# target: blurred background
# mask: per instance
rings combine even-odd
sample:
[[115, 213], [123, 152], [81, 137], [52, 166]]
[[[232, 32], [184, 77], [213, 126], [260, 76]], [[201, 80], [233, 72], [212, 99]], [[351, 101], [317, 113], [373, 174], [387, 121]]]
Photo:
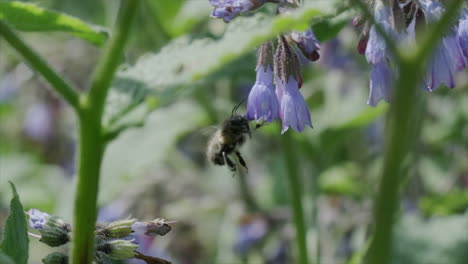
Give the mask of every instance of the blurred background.
[[[215, 126], [231, 115], [232, 108], [246, 96], [255, 81], [255, 49], [209, 72], [174, 94], [151, 94], [131, 84], [116, 86], [107, 103], [108, 122], [142, 121], [135, 127], [127, 130], [109, 144], [103, 161], [99, 200], [99, 221], [111, 221], [129, 216], [148, 221], [158, 217], [176, 221], [171, 232], [162, 238], [139, 237], [140, 251], [183, 264], [210, 263], [232, 264], [241, 263], [294, 263], [294, 229], [290, 207], [279, 123], [269, 124], [256, 131], [241, 150], [249, 168], [248, 174], [233, 175], [226, 167], [216, 167], [205, 160], [206, 143]], [[316, 264], [358, 263], [368, 243], [373, 200], [379, 179], [387, 104], [382, 102], [375, 109], [367, 105], [369, 68], [364, 57], [356, 52], [359, 32], [347, 22], [332, 35], [316, 33], [321, 41], [320, 60], [303, 67], [304, 84], [301, 90], [310, 107], [314, 129], [307, 128], [302, 134], [290, 131], [294, 138], [303, 188], [310, 256]], [[404, 162], [411, 177], [404, 182], [393, 256], [394, 263], [445, 264], [467, 263], [468, 252], [468, 77], [466, 70], [458, 74], [456, 89], [442, 87], [432, 93], [421, 92], [418, 100], [420, 130], [413, 135], [414, 153]], [[23, 63], [17, 53], [0, 38], [0, 227], [4, 223], [10, 198], [8, 180], [15, 182], [25, 209], [36, 208], [62, 217], [71, 223], [76, 149], [76, 119], [70, 108], [50, 90], [47, 83]], [[149, 79], [161, 73], [144, 64], [149, 55], [158, 53], [173, 41], [193, 41], [205, 38], [220, 39], [227, 27], [223, 21], [210, 18], [211, 8], [208, 0], [142, 1], [125, 54], [123, 69], [140, 62]], [[101, 49], [87, 42], [64, 33], [21, 33], [22, 37], [56, 69], [85, 91]], [[110, 28], [116, 16], [119, 1], [69, 0], [36, 0], [39, 5], [78, 17], [90, 23]], [[38, 263], [51, 249], [31, 238], [31, 263]], [[209, 59], [210, 52], [194, 49], [192, 54], [201, 60]], [[167, 65], [171, 65], [172, 57], [167, 55]], [[245, 105], [237, 112], [245, 113]], [[177, 68], [183, 74], [183, 65]], [[165, 97], [178, 99], [164, 101]], [[262, 12], [269, 13], [268, 6]]]

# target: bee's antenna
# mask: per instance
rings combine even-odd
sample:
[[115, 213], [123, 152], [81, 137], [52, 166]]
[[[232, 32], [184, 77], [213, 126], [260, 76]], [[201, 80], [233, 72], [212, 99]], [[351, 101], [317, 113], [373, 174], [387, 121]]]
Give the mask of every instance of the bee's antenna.
[[231, 115], [232, 116], [234, 115], [239, 107], [247, 98], [247, 96], [245, 97], [240, 101], [241, 102], [237, 104], [233, 109]]

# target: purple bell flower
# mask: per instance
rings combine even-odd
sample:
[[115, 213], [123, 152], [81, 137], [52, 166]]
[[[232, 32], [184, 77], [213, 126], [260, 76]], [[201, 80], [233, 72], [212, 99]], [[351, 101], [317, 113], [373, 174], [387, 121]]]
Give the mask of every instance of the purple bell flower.
[[427, 70], [425, 80], [426, 87], [429, 91], [433, 91], [442, 84], [442, 83], [451, 88], [454, 88], [455, 84], [455, 78], [456, 64], [452, 61], [452, 57], [448, 50], [445, 47], [445, 45], [441, 44], [436, 49], [430, 59]]
[[[451, 88], [455, 88], [455, 74], [457, 70], [460, 70], [466, 67], [466, 61], [463, 55], [462, 47], [459, 42], [459, 37], [455, 32], [459, 31], [455, 28], [455, 29], [450, 32], [453, 32], [445, 36], [436, 48], [429, 61], [425, 78], [425, 83], [426, 87], [429, 91], [433, 91], [442, 84], [444, 84]], [[437, 1], [427, 0], [422, 2], [421, 6], [427, 19], [428, 23], [433, 23], [440, 19], [440, 18], [445, 11], [443, 6]]]
[[280, 111], [279, 115], [282, 121], [282, 133], [286, 132], [291, 127], [298, 132], [302, 132], [307, 124], [312, 128], [312, 124], [308, 107], [304, 99], [299, 90], [302, 84], [302, 80], [299, 60], [296, 54], [283, 36], [281, 35], [275, 57], [275, 76], [276, 92], [280, 106]]
[[215, 7], [211, 15], [211, 17], [224, 19], [223, 20], [227, 23], [231, 21], [235, 17], [240, 14], [253, 10], [261, 6], [265, 3], [265, 0], [210, 0], [210, 4]]
[[299, 85], [298, 81], [293, 77], [295, 76], [290, 75], [288, 81], [286, 82], [277, 79], [276, 86], [278, 98], [280, 102], [280, 117], [282, 120], [282, 133], [284, 133], [291, 127], [298, 132], [302, 132], [307, 125], [312, 127], [311, 119], [308, 107], [302, 95], [299, 91]]
[[275, 88], [273, 82], [273, 70], [271, 66], [266, 66], [265, 68], [261, 66], [257, 68], [257, 75], [255, 84], [252, 88], [249, 94], [247, 104], [247, 111], [246, 118], [250, 120], [262, 120], [266, 122], [271, 122], [279, 117], [279, 103], [277, 97], [275, 93]]
[[376, 106], [380, 100], [384, 100], [388, 102], [390, 101], [390, 99], [394, 83], [393, 84], [394, 77], [392, 71], [387, 62], [385, 60], [373, 65], [370, 76], [370, 92], [368, 100], [368, 104], [372, 106]]
[[457, 71], [461, 71], [462, 70], [467, 66], [468, 62], [464, 55], [461, 47], [459, 43], [457, 34], [454, 33], [448, 36], [447, 36], [443, 39], [443, 43], [448, 52], [451, 56], [454, 64]]
[[[366, 48], [365, 55], [367, 60], [372, 66], [370, 77], [370, 89], [368, 101], [367, 103], [372, 106], [376, 106], [381, 99], [389, 102], [393, 87], [393, 74], [389, 64], [391, 57], [384, 39], [378, 32], [374, 26], [371, 26], [369, 33], [369, 37]], [[380, 2], [376, 2], [375, 13], [376, 22], [380, 24], [387, 33], [398, 39], [399, 36], [391, 26], [389, 9]]]
[[457, 35], [459, 43], [461, 50], [464, 55], [466, 60], [468, 60], [468, 10], [464, 10], [464, 12], [461, 17], [458, 27], [458, 30]]
[[311, 29], [301, 32], [292, 32], [290, 35], [291, 39], [295, 42], [297, 46], [301, 51], [304, 56], [309, 60], [311, 61], [315, 61], [319, 59], [320, 57], [318, 51], [320, 48], [319, 42]]
[[366, 58], [369, 63], [374, 64], [378, 63], [382, 61], [386, 58], [387, 49], [386, 44], [384, 40], [377, 32], [374, 26], [372, 26], [370, 30], [365, 53]]

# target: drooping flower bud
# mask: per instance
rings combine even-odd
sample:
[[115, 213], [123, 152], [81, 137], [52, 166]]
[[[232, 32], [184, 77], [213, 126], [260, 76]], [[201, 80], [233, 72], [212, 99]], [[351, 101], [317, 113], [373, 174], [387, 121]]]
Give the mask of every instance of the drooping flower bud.
[[136, 222], [132, 225], [132, 229], [135, 233], [139, 234], [143, 234], [147, 236], [154, 236], [158, 235], [163, 236], [165, 235], [172, 230], [172, 227], [168, 224], [174, 222], [168, 222], [161, 218], [156, 219], [152, 221], [142, 222]]
[[279, 104], [275, 92], [275, 88], [273, 82], [273, 46], [271, 42], [267, 42], [262, 44], [258, 51], [258, 60], [256, 69], [257, 73], [256, 81], [249, 94], [247, 102], [247, 111], [246, 118], [250, 120], [262, 120], [266, 122], [271, 122], [279, 117]]
[[67, 264], [69, 263], [69, 259], [67, 255], [63, 253], [59, 252], [55, 252], [46, 256], [42, 261], [45, 264]]
[[224, 19], [223, 20], [227, 23], [231, 21], [236, 16], [258, 8], [263, 5], [267, 1], [263, 0], [210, 0], [210, 4], [215, 7], [211, 15], [211, 17]]
[[106, 239], [119, 238], [125, 237], [129, 235], [133, 232], [132, 230], [132, 226], [136, 221], [136, 219], [132, 218], [128, 218], [126, 219], [118, 220], [110, 223], [106, 225], [99, 227], [96, 233], [100, 236]]
[[308, 30], [301, 32], [292, 32], [290, 35], [291, 39], [295, 42], [297, 46], [305, 57], [311, 61], [315, 61], [319, 59], [320, 57], [318, 51], [320, 48], [318, 41], [313, 32], [310, 28]]
[[365, 22], [365, 21], [362, 16], [358, 15], [359, 16], [355, 16], [352, 21], [353, 28], [354, 27], [358, 27], [362, 26]]
[[48, 245], [52, 247], [55, 247], [63, 245], [70, 241], [70, 238], [68, 234], [71, 230], [70, 225], [64, 222], [63, 220], [56, 216], [50, 216], [47, 221], [44, 225], [39, 231], [41, 234], [41, 238], [39, 241]]
[[300, 65], [297, 56], [287, 42], [285, 38], [282, 35], [279, 39], [279, 43], [275, 57], [275, 74], [276, 92], [280, 105], [280, 117], [282, 121], [282, 133], [286, 132], [290, 126], [291, 127], [298, 132], [302, 132], [306, 125], [312, 126], [312, 124], [308, 107], [304, 99], [299, 90], [302, 84], [302, 79], [300, 69]]
[[117, 239], [119, 240], [115, 240], [107, 241], [98, 245], [96, 249], [99, 252], [103, 253], [109, 257], [115, 259], [127, 259], [134, 258], [136, 254], [136, 250], [139, 246], [133, 242], [135, 240], [125, 240]]
[[366, 50], [368, 41], [369, 39], [369, 29], [370, 31], [369, 23], [366, 23], [360, 35], [360, 36], [357, 48], [358, 53], [362, 55], [365, 55]]

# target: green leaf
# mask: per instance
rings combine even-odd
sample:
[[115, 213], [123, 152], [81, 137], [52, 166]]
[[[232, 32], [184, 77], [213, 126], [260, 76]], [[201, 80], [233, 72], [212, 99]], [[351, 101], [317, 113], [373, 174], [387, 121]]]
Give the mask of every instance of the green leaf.
[[319, 187], [321, 191], [326, 193], [333, 194], [345, 195], [358, 196], [362, 193], [363, 187], [358, 178], [361, 173], [359, 167], [354, 163], [344, 163], [346, 164], [337, 165], [330, 168], [323, 172], [319, 177]]
[[455, 190], [450, 192], [438, 195], [427, 196], [422, 198], [419, 203], [420, 207], [426, 216], [434, 216], [432, 215], [443, 216], [463, 212], [468, 208], [468, 191]]
[[13, 194], [13, 197], [10, 204], [10, 214], [7, 218], [5, 227], [4, 238], [0, 246], [4, 253], [8, 255], [18, 264], [26, 264], [28, 260], [28, 245], [29, 241], [27, 231], [27, 226], [26, 217], [21, 203], [14, 184], [10, 182]]
[[68, 15], [53, 11], [44, 9], [34, 4], [13, 1], [11, 2], [0, 2], [0, 19], [6, 22], [18, 30], [25, 31], [60, 31], [70, 33], [78, 37], [97, 45], [100, 45], [104, 43], [107, 37], [107, 31], [100, 27], [88, 24], [77, 18]]
[[345, 129], [352, 129], [362, 127], [368, 125], [374, 121], [388, 110], [388, 104], [381, 103], [375, 107], [369, 107], [363, 110], [351, 119], [335, 128], [336, 129], [344, 130]]
[[0, 263], [5, 264], [15, 264], [13, 260], [7, 255], [0, 250]]
[[[140, 101], [148, 94], [152, 94], [159, 98], [162, 105], [166, 105], [180, 96], [181, 89], [187, 87], [193, 88], [202, 84], [204, 80], [230, 63], [252, 51], [263, 42], [275, 38], [278, 34], [292, 30], [302, 30], [332, 14], [335, 9], [334, 5], [335, 1], [314, 1], [314, 3], [297, 10], [291, 14], [278, 16], [268, 16], [264, 14], [258, 13], [250, 17], [238, 17], [228, 24], [225, 34], [220, 39], [206, 38], [194, 39], [188, 36], [181, 37], [173, 41], [166, 46], [157, 54], [147, 54], [140, 58], [135, 65], [125, 68], [119, 72], [112, 90], [124, 99], [126, 93], [131, 96], [126, 100], [131, 102]], [[133, 94], [139, 95], [134, 99]], [[252, 72], [255, 66], [252, 65]]]

